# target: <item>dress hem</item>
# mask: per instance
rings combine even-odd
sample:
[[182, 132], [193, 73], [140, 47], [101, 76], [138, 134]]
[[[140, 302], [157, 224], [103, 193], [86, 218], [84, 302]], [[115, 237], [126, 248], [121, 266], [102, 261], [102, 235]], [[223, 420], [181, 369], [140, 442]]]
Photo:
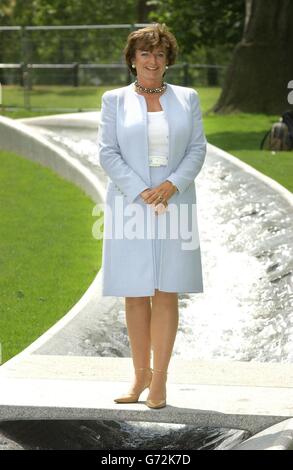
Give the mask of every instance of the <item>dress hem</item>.
[[[145, 293], [101, 293], [102, 297], [107, 297], [105, 296], [114, 297], [137, 297], [154, 296], [155, 294], [155, 290], [154, 290], [150, 293], [151, 292]], [[204, 290], [179, 290], [181, 291], [175, 290], [162, 290], [162, 292], [173, 293], [183, 294], [192, 293], [204, 293]]]

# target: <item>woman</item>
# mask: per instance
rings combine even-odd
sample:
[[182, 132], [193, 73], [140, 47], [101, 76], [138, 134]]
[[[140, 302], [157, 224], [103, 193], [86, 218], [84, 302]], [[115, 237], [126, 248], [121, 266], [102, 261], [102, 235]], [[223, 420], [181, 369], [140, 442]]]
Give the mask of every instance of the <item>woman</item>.
[[[167, 371], [173, 348], [178, 326], [178, 292], [203, 292], [201, 257], [197, 226], [195, 178], [201, 170], [206, 155], [206, 141], [203, 131], [198, 95], [192, 88], [168, 84], [162, 81], [167, 67], [174, 64], [178, 50], [176, 39], [163, 24], [153, 24], [129, 34], [124, 51], [126, 63], [137, 80], [127, 86], [105, 92], [102, 97], [102, 103], [99, 136], [99, 152], [100, 164], [109, 177], [104, 215], [104, 231], [102, 269], [102, 294], [106, 296], [125, 296], [126, 320], [134, 368], [134, 380], [128, 393], [114, 400], [118, 403], [136, 403], [142, 391], [149, 388], [146, 405], [151, 408], [161, 408], [166, 406], [166, 391]], [[127, 220], [127, 216], [134, 213], [134, 220]], [[153, 350], [153, 368], [149, 367]], [[186, 242], [186, 233], [191, 241]]]

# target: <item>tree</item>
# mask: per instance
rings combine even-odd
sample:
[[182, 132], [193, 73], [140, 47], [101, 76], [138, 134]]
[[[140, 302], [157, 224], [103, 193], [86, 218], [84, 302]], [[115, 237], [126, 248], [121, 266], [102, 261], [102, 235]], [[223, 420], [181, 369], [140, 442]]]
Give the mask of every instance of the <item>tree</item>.
[[228, 69], [222, 93], [214, 109], [217, 112], [224, 113], [238, 111], [257, 113], [279, 114], [289, 107], [287, 100], [288, 90], [287, 91], [288, 82], [293, 79], [293, 56], [292, 52], [293, 36], [293, 0], [246, 0], [246, 12], [245, 25], [242, 40], [235, 48], [232, 61]]
[[[0, 25], [7, 25], [9, 24], [9, 20], [12, 14], [14, 6], [14, 0], [1, 0], [0, 5]], [[5, 49], [5, 40], [7, 35], [4, 31], [0, 31], [0, 63], [6, 62]], [[3, 84], [5, 83], [5, 75], [2, 68], [1, 70], [0, 68], [0, 83]]]

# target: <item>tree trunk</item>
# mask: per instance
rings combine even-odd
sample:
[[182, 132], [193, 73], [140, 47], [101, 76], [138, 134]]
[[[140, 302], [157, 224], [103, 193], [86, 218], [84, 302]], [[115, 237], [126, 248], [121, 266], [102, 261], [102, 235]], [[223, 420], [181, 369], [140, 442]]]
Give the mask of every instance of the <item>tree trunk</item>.
[[279, 114], [290, 107], [287, 100], [289, 81], [293, 79], [293, 55], [292, 51], [293, 37], [293, 0], [246, 0], [246, 19], [242, 41], [236, 47], [234, 51], [232, 61], [228, 69], [222, 93], [214, 108], [214, 112], [225, 113], [236, 111], [256, 113]]
[[137, 18], [138, 18], [137, 22], [140, 23], [147, 23], [148, 21], [148, 15], [151, 10], [152, 10], [151, 6], [147, 5], [147, 0], [138, 0], [137, 9]]
[[[218, 69], [215, 67], [208, 67], [207, 72], [207, 82], [208, 86], [218, 86], [219, 84]], [[214, 53], [211, 49], [207, 48], [206, 55], [207, 65], [212, 65], [216, 63], [216, 58]]]

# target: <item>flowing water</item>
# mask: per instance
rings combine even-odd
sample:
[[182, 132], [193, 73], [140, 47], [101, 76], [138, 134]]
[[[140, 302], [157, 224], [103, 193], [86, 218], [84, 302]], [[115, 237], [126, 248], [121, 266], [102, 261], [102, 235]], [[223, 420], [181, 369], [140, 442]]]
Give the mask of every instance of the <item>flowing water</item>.
[[[293, 208], [282, 196], [258, 179], [224, 159], [208, 154], [201, 172], [196, 179], [197, 188], [198, 214], [204, 281], [204, 294], [179, 294], [180, 321], [173, 354], [186, 359], [211, 359], [268, 362], [293, 362]], [[97, 175], [105, 185], [107, 179], [98, 162], [97, 134], [96, 130], [51, 128], [41, 130], [50, 140], [64, 148]], [[88, 354], [129, 356], [124, 306], [122, 302], [111, 318], [100, 318], [102, 336], [93, 331], [84, 342], [84, 349], [88, 349]], [[107, 325], [110, 325], [111, 335], [107, 335]]]

